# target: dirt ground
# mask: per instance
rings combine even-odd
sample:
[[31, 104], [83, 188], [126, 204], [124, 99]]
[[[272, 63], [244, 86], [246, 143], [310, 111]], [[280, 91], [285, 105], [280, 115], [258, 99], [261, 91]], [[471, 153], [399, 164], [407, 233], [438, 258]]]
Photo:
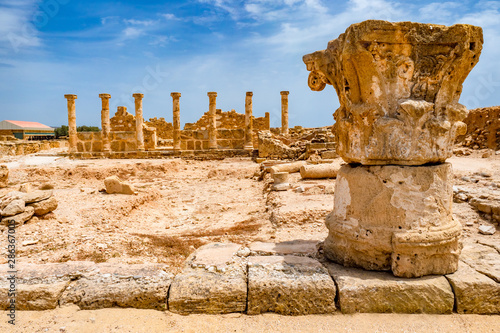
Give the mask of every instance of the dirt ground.
[[252, 316], [240, 314], [214, 315], [193, 315], [185, 316], [153, 310], [123, 309], [118, 308], [80, 311], [77, 306], [69, 306], [52, 310], [32, 312], [19, 311], [17, 315], [17, 323], [15, 329], [4, 321], [0, 321], [0, 332], [43, 332], [54, 333], [69, 332], [73, 333], [136, 332], [152, 333], [157, 332], [315, 332], [401, 332], [410, 333], [415, 332], [466, 333], [470, 332], [493, 333], [500, 333], [500, 316], [463, 315], [379, 314], [329, 315], [285, 316], [273, 314], [267, 314]]
[[[218, 241], [245, 244], [255, 241], [269, 241], [274, 242], [298, 239], [323, 240], [328, 235], [323, 219], [333, 208], [334, 180], [301, 180], [299, 174], [290, 175], [290, 181], [293, 188], [300, 186], [303, 191], [269, 192], [269, 178], [258, 180], [260, 166], [249, 159], [237, 158], [214, 161], [200, 161], [179, 159], [139, 160], [74, 160], [57, 156], [55, 151], [50, 154], [0, 158], [0, 163], [7, 163], [10, 170], [9, 187], [0, 190], [0, 194], [19, 189], [20, 184], [29, 183], [35, 188], [50, 184], [59, 203], [58, 209], [40, 219], [35, 219], [16, 229], [18, 262], [42, 263], [87, 260], [97, 262], [142, 263], [159, 262], [169, 264], [174, 273], [178, 271], [186, 257], [202, 244]], [[377, 315], [373, 314], [287, 317], [270, 314], [255, 316], [238, 315], [208, 316], [200, 315], [184, 317], [167, 312], [127, 309], [107, 309], [92, 311], [79, 311], [74, 307], [65, 307], [54, 310], [38, 312], [19, 312], [17, 329], [21, 332], [155, 332], [245, 331], [262, 332], [280, 331], [401, 332], [500, 332], [500, 316], [443, 315]], [[454, 168], [454, 185], [477, 197], [500, 200], [500, 155], [496, 154], [484, 159], [479, 152], [470, 156], [449, 158]], [[464, 243], [485, 239], [499, 243], [500, 239], [499, 227], [466, 203], [453, 203], [454, 216], [464, 225]], [[136, 187], [137, 195], [105, 194], [103, 179], [112, 175], [117, 175]], [[477, 233], [480, 224], [496, 225], [496, 235], [487, 236]], [[0, 323], [0, 331], [12, 332], [3, 319]], [[4, 249], [6, 238], [2, 230], [0, 245]], [[4, 264], [6, 259], [1, 257], [0, 264]]]

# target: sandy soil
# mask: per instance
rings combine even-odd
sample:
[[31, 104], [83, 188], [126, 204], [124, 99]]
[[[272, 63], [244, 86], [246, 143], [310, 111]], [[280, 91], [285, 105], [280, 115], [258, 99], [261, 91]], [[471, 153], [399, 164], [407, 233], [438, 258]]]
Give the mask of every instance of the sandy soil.
[[500, 332], [500, 316], [461, 315], [375, 314], [333, 315], [285, 316], [269, 314], [253, 316], [239, 314], [217, 315], [194, 315], [184, 316], [153, 310], [123, 309], [109, 309], [80, 311], [76, 305], [53, 310], [34, 312], [18, 312], [15, 330], [5, 322], [0, 321], [0, 332], [77, 332], [81, 333], [110, 332], [245, 332], [406, 332], [438, 332], [443, 333], [472, 332], [491, 333]]

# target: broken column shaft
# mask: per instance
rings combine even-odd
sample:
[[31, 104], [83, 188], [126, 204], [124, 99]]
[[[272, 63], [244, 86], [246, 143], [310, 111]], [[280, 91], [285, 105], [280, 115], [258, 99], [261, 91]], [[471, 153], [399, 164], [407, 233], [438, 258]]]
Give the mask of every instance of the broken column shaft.
[[215, 92], [208, 92], [207, 94], [209, 98], [209, 114], [208, 112], [209, 118], [208, 132], [209, 136], [209, 143], [208, 148], [211, 149], [217, 149], [217, 137], [216, 114], [216, 101], [217, 93]]
[[135, 110], [136, 130], [137, 150], [142, 151], [145, 149], [144, 144], [143, 121], [143, 116], [142, 99], [145, 95], [138, 93], [134, 93], [133, 96], [135, 100]]
[[75, 100], [77, 99], [77, 95], [67, 94], [63, 96], [67, 99], [68, 117], [68, 125], [69, 147], [69, 153], [75, 153], [77, 150], [77, 138], [76, 115], [76, 111]]
[[253, 92], [248, 92], [246, 93], [245, 104], [245, 143], [244, 148], [249, 150], [253, 150], [253, 123], [252, 114], [253, 110], [252, 100]]
[[109, 100], [112, 96], [109, 94], [99, 94], [100, 99], [101, 97], [102, 103], [101, 117], [102, 135], [102, 139], [103, 151], [105, 152], [109, 152], [110, 150], [110, 128], [109, 105]]
[[281, 134], [286, 135], [288, 134], [289, 125], [288, 122], [288, 99], [289, 91], [282, 91], [280, 92], [281, 96]]
[[177, 151], [181, 149], [180, 136], [181, 136], [180, 123], [180, 102], [179, 100], [181, 96], [181, 93], [177, 92], [173, 92], [172, 91], [171, 96], [173, 99], [173, 149]]

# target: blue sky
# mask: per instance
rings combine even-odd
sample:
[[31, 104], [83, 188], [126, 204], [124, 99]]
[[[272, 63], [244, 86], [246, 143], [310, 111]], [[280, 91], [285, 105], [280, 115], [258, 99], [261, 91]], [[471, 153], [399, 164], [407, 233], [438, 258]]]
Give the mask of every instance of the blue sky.
[[254, 116], [263, 116], [265, 112], [271, 112], [271, 127], [280, 126], [280, 90], [289, 90], [290, 126], [300, 125], [308, 127], [325, 126], [333, 123], [332, 114], [339, 105], [335, 90], [330, 85], [321, 92], [310, 91], [307, 85], [308, 73], [302, 61], [302, 55], [326, 48], [328, 41], [337, 38], [350, 24], [369, 19], [382, 19], [392, 21], [413, 21], [446, 25], [465, 23], [483, 26], [485, 42], [481, 59], [464, 84], [461, 102], [470, 108], [500, 105], [500, 1], [416, 1], [360, 0], [338, 1], [316, 0], [192, 0], [188, 1], [0, 0], [0, 120], [6, 119], [38, 121], [53, 126], [67, 123], [66, 102], [63, 95], [69, 93], [77, 94], [77, 125], [100, 125], [100, 93], [111, 93], [111, 114], [120, 105], [127, 106], [130, 112], [135, 112], [131, 93], [144, 92], [144, 118], [161, 117], [172, 120], [172, 91], [181, 92], [181, 122], [195, 122], [208, 108], [207, 91], [218, 91], [217, 107], [227, 111], [231, 109], [244, 113], [245, 91], [254, 91]]

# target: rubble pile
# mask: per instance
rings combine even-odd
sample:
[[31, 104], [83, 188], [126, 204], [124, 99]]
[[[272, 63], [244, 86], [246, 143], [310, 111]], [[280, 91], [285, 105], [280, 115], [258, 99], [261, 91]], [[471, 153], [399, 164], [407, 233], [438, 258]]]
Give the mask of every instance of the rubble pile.
[[0, 212], [1, 220], [0, 225], [4, 226], [8, 225], [10, 221], [14, 220], [16, 227], [25, 223], [26, 223], [35, 216], [43, 216], [55, 210], [58, 206], [57, 199], [53, 195], [53, 190], [35, 190], [27, 193], [16, 191], [10, 192], [0, 198]]
[[500, 106], [493, 106], [495, 107], [490, 107], [474, 109], [470, 111], [464, 122], [467, 126], [467, 133], [463, 136], [457, 137], [457, 143], [461, 145], [475, 150], [480, 149], [487, 149], [500, 150]]

